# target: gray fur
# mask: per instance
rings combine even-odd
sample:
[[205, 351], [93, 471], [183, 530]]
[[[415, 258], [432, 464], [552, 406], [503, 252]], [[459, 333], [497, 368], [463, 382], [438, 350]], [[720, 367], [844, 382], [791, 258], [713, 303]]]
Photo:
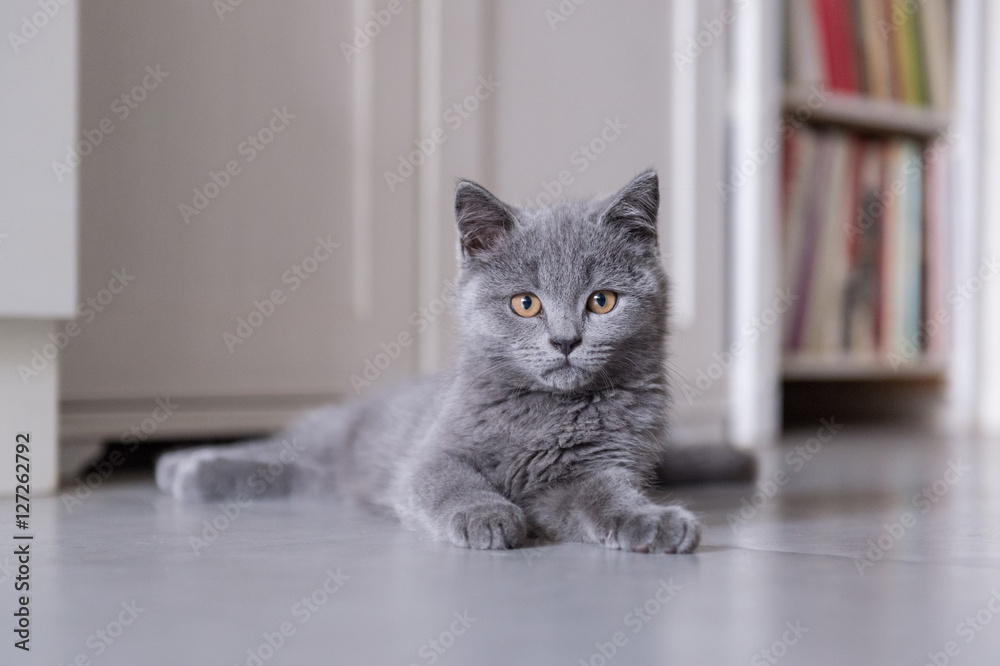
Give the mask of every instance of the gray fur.
[[[691, 553], [699, 543], [698, 521], [684, 508], [654, 504], [642, 491], [652, 479], [666, 443], [667, 384], [665, 371], [666, 281], [656, 246], [657, 175], [647, 170], [612, 197], [533, 210], [510, 207], [471, 181], [460, 181], [455, 195], [460, 242], [457, 312], [459, 339], [454, 372], [313, 413], [272, 440], [167, 454], [158, 462], [157, 481], [162, 489], [182, 499], [216, 500], [242, 493], [252, 497], [296, 493], [341, 493], [396, 515], [406, 525], [465, 548], [517, 548], [531, 534], [558, 541], [579, 541], [639, 552]], [[513, 312], [509, 300], [521, 292], [534, 292], [543, 303], [540, 315], [524, 319]], [[600, 316], [584, 309], [589, 294], [604, 288], [618, 293], [617, 306]], [[550, 340], [580, 340], [567, 357]]]

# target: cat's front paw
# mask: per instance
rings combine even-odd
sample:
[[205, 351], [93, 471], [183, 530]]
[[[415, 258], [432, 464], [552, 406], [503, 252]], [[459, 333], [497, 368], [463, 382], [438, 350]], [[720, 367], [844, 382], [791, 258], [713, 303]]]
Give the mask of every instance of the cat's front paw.
[[694, 551], [700, 540], [700, 526], [694, 515], [680, 506], [651, 508], [622, 518], [616, 530], [608, 535], [604, 542], [606, 546], [642, 553], [689, 553]]
[[449, 539], [457, 546], [478, 549], [501, 549], [516, 548], [523, 544], [527, 533], [527, 523], [523, 512], [518, 506], [508, 503], [492, 503], [473, 506], [458, 511], [450, 518], [449, 531]]

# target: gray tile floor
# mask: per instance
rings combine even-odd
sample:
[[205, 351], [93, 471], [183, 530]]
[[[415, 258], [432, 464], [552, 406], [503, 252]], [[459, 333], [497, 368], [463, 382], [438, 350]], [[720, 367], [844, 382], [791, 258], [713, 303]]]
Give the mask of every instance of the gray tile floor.
[[[62, 498], [34, 499], [31, 574], [31, 653], [12, 649], [14, 582], [12, 546], [0, 549], [1, 664], [355, 665], [628, 664], [1000, 664], [1000, 470], [1000, 443], [917, 439], [843, 431], [828, 443], [806, 446], [811, 433], [789, 438], [784, 448], [767, 453], [759, 484], [678, 489], [670, 492], [700, 513], [707, 527], [700, 552], [687, 556], [647, 556], [580, 545], [549, 545], [508, 552], [472, 552], [429, 541], [352, 506], [262, 501], [226, 513], [217, 505], [185, 506], [157, 493], [149, 479], [112, 478], [71, 510]], [[11, 545], [13, 502], [0, 500], [0, 539]], [[216, 533], [205, 530], [206, 520], [223, 527]]]

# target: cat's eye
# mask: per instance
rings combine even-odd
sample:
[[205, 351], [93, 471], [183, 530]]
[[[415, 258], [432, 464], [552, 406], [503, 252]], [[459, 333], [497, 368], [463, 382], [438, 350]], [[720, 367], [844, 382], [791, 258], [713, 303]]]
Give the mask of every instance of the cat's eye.
[[605, 314], [611, 311], [615, 306], [617, 301], [617, 297], [616, 293], [608, 290], [601, 290], [593, 293], [588, 297], [587, 306], [588, 310], [596, 314]]
[[538, 297], [530, 292], [526, 292], [514, 296], [511, 300], [511, 306], [514, 312], [520, 316], [527, 318], [536, 316], [541, 311], [541, 303]]

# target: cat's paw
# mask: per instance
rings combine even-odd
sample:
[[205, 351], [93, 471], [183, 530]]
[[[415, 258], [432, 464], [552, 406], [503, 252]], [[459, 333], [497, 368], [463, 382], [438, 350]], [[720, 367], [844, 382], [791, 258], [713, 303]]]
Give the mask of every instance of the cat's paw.
[[478, 549], [504, 549], [520, 547], [525, 540], [527, 532], [527, 523], [523, 512], [518, 506], [508, 503], [492, 503], [469, 507], [456, 512], [450, 519], [448, 535], [452, 543], [457, 546]]
[[180, 464], [191, 455], [191, 450], [184, 450], [165, 453], [158, 458], [155, 465], [155, 478], [157, 486], [164, 492], [170, 494], [174, 494], [173, 484]]
[[292, 490], [295, 468], [289, 465], [269, 465], [265, 459], [249, 457], [244, 453], [242, 458], [239, 451], [227, 451], [218, 447], [206, 447], [167, 453], [159, 459], [156, 466], [156, 481], [161, 490], [179, 499], [193, 502], [218, 500], [243, 496], [252, 497], [272, 497], [288, 495]]
[[611, 533], [603, 541], [608, 547], [642, 553], [692, 553], [700, 542], [700, 526], [694, 515], [680, 506], [669, 506], [645, 510], [623, 518], [615, 531]]
[[206, 499], [202, 486], [208, 485], [203, 481], [217, 455], [215, 451], [208, 448], [198, 448], [165, 453], [157, 460], [155, 474], [157, 486], [163, 491], [179, 499], [193, 501]]

